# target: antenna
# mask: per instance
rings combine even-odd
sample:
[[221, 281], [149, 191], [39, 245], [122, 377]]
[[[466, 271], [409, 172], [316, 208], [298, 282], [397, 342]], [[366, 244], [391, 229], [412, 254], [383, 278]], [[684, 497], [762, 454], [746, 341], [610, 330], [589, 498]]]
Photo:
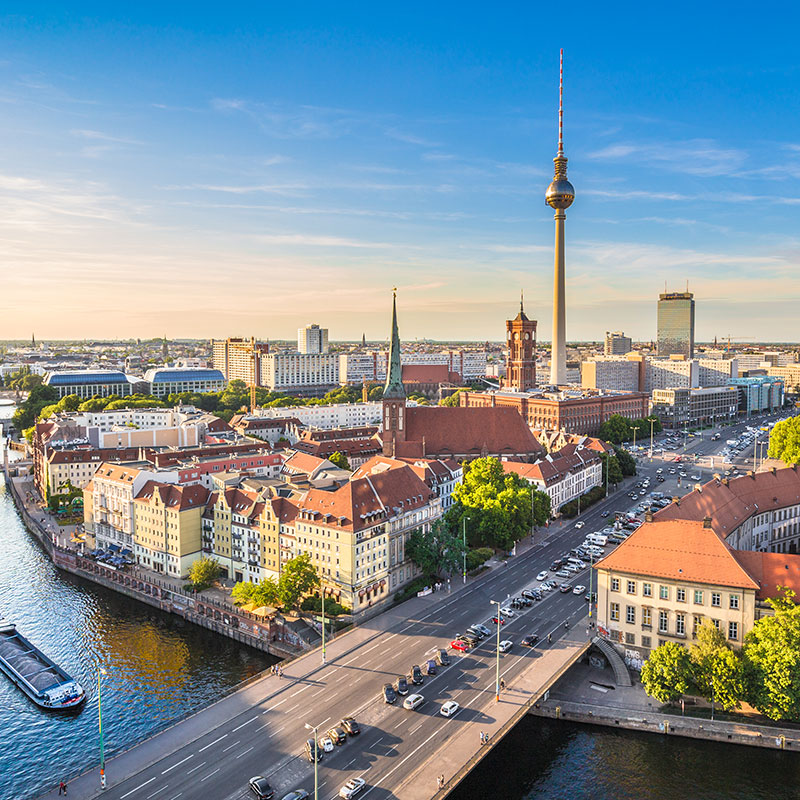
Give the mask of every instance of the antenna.
[[524, 311], [523, 305], [524, 303], [524, 290], [521, 289], [520, 304], [520, 312], [523, 313]]
[[559, 155], [563, 155], [563, 48], [560, 49], [560, 68], [559, 91], [559, 130], [558, 153]]

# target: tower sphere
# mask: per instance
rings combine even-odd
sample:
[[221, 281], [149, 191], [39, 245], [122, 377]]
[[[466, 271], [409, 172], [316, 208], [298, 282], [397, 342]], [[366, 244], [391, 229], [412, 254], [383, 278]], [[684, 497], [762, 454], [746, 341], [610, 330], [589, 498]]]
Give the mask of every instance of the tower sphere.
[[575, 197], [575, 192], [571, 183], [565, 178], [556, 178], [550, 184], [546, 192], [546, 204], [555, 209], [565, 209], [571, 206]]

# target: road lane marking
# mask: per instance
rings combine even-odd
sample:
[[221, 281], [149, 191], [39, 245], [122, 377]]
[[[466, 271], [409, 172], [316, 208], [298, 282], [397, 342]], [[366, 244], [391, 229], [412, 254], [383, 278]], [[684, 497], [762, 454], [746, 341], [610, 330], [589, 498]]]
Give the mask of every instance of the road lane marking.
[[145, 786], [156, 780], [156, 777], [153, 777], [120, 797], [120, 800], [124, 800], [125, 797], [127, 797]]
[[252, 746], [235, 757], [237, 760], [255, 748]]
[[168, 788], [168, 785], [164, 785], [164, 786], [147, 796], [147, 800], [149, 800], [154, 797], [161, 792]]
[[329, 717], [322, 721], [323, 722], [318, 723], [318, 728], [322, 728], [322, 725], [323, 727], [325, 723], [331, 719], [330, 715]]
[[201, 748], [200, 748], [198, 752], [202, 752], [227, 737], [228, 734], [223, 734], [223, 735], [214, 740], [208, 744]]
[[176, 799], [182, 796], [182, 792], [174, 796], [175, 797], [170, 798], [170, 800], [178, 800]]
[[202, 763], [193, 768], [186, 773], [188, 775], [192, 774], [194, 772], [199, 769], [206, 764], [206, 762], [202, 762]]
[[405, 718], [404, 720], [402, 720], [392, 729], [395, 729], [399, 727], [406, 722]]
[[217, 768], [217, 769], [213, 771], [204, 777], [200, 779], [200, 782], [203, 782], [215, 774], [220, 771], [221, 768]]
[[379, 642], [374, 645], [363, 652], [363, 654], [365, 654], [384, 644], [384, 642]]
[[326, 686], [324, 686], [316, 692], [311, 695], [311, 697], [314, 697], [323, 692], [329, 687]]
[[310, 684], [305, 684], [299, 689], [292, 694], [291, 693], [290, 697], [294, 697], [295, 696], [304, 690], [308, 688], [309, 688]]
[[346, 770], [347, 769], [357, 760], [357, 756], [356, 758], [354, 758], [346, 765], [344, 769]]
[[[254, 717], [234, 728], [232, 732], [235, 732], [249, 724], [254, 721], [257, 720], [257, 717]], [[261, 713], [268, 713], [265, 711]]]
[[195, 756], [192, 754], [173, 765], [161, 772], [162, 775], [166, 774], [178, 766], [184, 763]]
[[393, 638], [399, 634], [395, 633], [390, 635], [384, 640], [384, 642], [389, 640]]
[[274, 709], [281, 705], [282, 704], [287, 701], [288, 698], [285, 698], [280, 701], [272, 706], [272, 709]]
[[239, 739], [222, 750], [223, 753], [229, 751], [227, 750], [231, 749], [240, 743]]
[[381, 741], [382, 741], [384, 737], [382, 735], [377, 741], [373, 743], [373, 746], [377, 746], [380, 742]]
[[286, 726], [284, 725], [269, 734], [266, 738], [270, 738], [278, 733], [283, 730]]
[[[410, 753], [398, 764], [391, 770], [383, 776], [382, 780], [386, 780], [389, 776], [401, 766], [421, 748], [425, 745], [442, 730], [441, 727], [436, 731], [435, 731], [422, 743], [414, 750]], [[371, 789], [363, 795], [365, 796], [372, 790]], [[376, 788], [374, 784], [372, 788]]]

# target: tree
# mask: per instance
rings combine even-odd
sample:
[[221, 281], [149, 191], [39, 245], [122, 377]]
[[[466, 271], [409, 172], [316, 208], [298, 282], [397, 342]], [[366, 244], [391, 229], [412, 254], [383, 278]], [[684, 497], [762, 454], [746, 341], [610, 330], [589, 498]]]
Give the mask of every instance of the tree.
[[706, 700], [720, 704], [727, 710], [737, 707], [744, 696], [743, 674], [741, 660], [731, 649], [722, 632], [707, 619], [698, 628], [696, 644], [692, 645], [689, 652], [692, 666], [692, 681], [700, 694]]
[[688, 689], [691, 676], [691, 664], [688, 651], [680, 644], [676, 642], [667, 642], [651, 652], [649, 657], [642, 667], [641, 674], [641, 680], [646, 693], [660, 702], [665, 703], [671, 703], [679, 699]]
[[282, 571], [277, 587], [277, 598], [285, 609], [296, 606], [301, 597], [307, 594], [320, 585], [320, 581], [316, 570], [311, 561], [310, 554], [304, 553], [288, 561]]
[[607, 483], [615, 486], [623, 480], [623, 473], [618, 460], [615, 455], [604, 452], [599, 454], [602, 461], [602, 479], [604, 484]]
[[[43, 408], [58, 401], [58, 390], [48, 385], [40, 384], [30, 389], [28, 397], [19, 407], [14, 414], [13, 421], [17, 431], [33, 426]], [[27, 376], [31, 378], [40, 376]]]
[[457, 391], [445, 398], [440, 401], [439, 405], [447, 407], [458, 407], [460, 404], [460, 399], [459, 397], [460, 393], [467, 390], [462, 389], [458, 389]]
[[599, 429], [599, 437], [614, 444], [619, 444], [632, 438], [632, 433], [631, 424], [629, 419], [617, 414], [610, 416], [606, 422], [602, 423]]
[[214, 559], [202, 557], [192, 563], [189, 574], [189, 579], [199, 591], [209, 587], [219, 578], [222, 570], [218, 562]]
[[784, 588], [782, 597], [767, 600], [774, 610], [774, 615], [760, 618], [747, 635], [744, 644], [745, 667], [748, 690], [748, 701], [763, 714], [773, 719], [800, 720], [800, 605], [795, 604], [793, 591]]
[[620, 447], [614, 447], [615, 455], [621, 469], [623, 476], [627, 477], [636, 475], [636, 462], [632, 455], [626, 450]]
[[433, 523], [430, 530], [426, 532], [419, 528], [415, 529], [410, 535], [406, 547], [406, 556], [419, 566], [427, 577], [435, 578], [454, 573], [462, 569], [465, 550], [462, 536], [458, 535], [445, 520], [441, 519]]
[[351, 467], [346, 456], [340, 451], [335, 451], [328, 459], [330, 462], [339, 467], [346, 470], [351, 471]]
[[779, 459], [787, 466], [792, 466], [800, 462], [800, 416], [795, 416], [776, 423], [770, 435], [768, 453], [768, 457]]

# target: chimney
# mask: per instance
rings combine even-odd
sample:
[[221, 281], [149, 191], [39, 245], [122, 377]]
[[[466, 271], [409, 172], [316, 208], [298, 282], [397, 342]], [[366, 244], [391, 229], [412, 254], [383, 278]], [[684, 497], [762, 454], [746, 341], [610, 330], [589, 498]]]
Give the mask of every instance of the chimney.
[[702, 486], [700, 483], [696, 483], [694, 487], [694, 489], [698, 491], [700, 493], [702, 493]]
[[645, 512], [645, 522], [653, 522], [653, 514], [652, 510], [649, 510]]
[[777, 467], [773, 466], [771, 468], [771, 472], [774, 476], [776, 473], [776, 468]]
[[746, 473], [747, 475], [747, 476], [752, 478], [755, 479], [755, 478], [754, 474], [752, 470], [750, 470]]
[[728, 486], [729, 481], [727, 477], [723, 477], [725, 478], [722, 478], [721, 482], [724, 486]]
[[706, 516], [703, 520], [703, 528], [710, 529], [711, 529], [712, 525], [712, 521], [710, 516]]

